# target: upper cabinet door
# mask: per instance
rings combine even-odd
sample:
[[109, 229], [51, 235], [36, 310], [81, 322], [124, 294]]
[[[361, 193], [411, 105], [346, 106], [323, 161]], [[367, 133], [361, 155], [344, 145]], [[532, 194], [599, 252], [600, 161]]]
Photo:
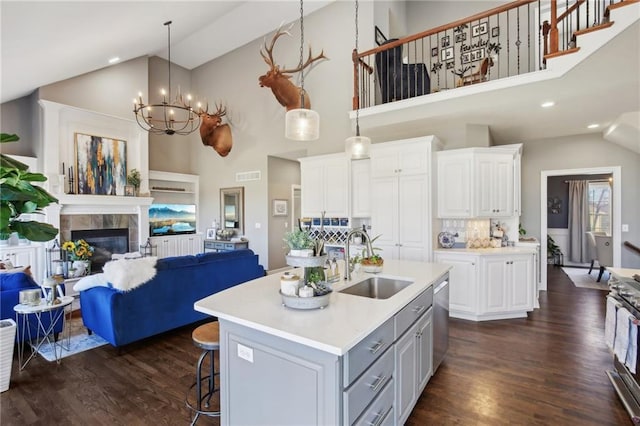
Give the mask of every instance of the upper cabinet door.
[[472, 217], [472, 193], [471, 188], [472, 154], [462, 154], [450, 155], [442, 153], [438, 153], [437, 168], [438, 166], [437, 180], [437, 185], [438, 189], [437, 198], [438, 217], [443, 218], [465, 218]]
[[514, 216], [514, 160], [512, 155], [485, 153], [476, 154], [475, 161], [476, 205], [476, 217], [485, 217], [489, 218]]
[[372, 147], [371, 152], [371, 177], [384, 177], [401, 175], [424, 174], [428, 173], [429, 169], [429, 144], [424, 141], [415, 142], [393, 143], [386, 146]]
[[371, 195], [371, 167], [369, 159], [352, 161], [351, 166], [351, 213], [352, 217], [371, 217], [371, 205], [370, 201]]
[[349, 171], [349, 165], [345, 154], [301, 158], [301, 208], [303, 216], [312, 217], [320, 217], [323, 213], [327, 217], [349, 217], [349, 190], [350, 186]]

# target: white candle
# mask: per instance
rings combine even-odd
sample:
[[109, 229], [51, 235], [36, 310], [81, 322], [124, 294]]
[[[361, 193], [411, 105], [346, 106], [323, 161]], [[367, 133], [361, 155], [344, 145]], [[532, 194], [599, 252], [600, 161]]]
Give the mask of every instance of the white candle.
[[300, 288], [298, 292], [299, 297], [313, 297], [314, 295], [314, 291], [312, 287], [305, 285], [306, 286]]

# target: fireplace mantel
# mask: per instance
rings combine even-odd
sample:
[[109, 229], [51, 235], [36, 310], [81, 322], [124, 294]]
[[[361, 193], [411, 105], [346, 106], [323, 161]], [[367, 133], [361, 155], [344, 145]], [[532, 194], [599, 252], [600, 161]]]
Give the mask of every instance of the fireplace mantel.
[[60, 214], [102, 214], [106, 213], [115, 214], [138, 214], [141, 207], [146, 210], [153, 200], [153, 197], [104, 196], [106, 195], [83, 195], [61, 194], [57, 196], [61, 210]]

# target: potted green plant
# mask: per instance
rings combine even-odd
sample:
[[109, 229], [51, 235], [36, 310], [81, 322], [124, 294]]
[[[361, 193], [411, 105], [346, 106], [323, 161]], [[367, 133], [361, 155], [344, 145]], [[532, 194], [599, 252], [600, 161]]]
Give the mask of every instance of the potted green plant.
[[137, 197], [139, 189], [141, 181], [141, 177], [140, 172], [136, 169], [135, 168], [131, 170], [127, 176], [127, 183], [132, 186], [134, 187], [134, 193]]
[[370, 256], [365, 256], [365, 251], [363, 248], [362, 255], [362, 259], [360, 259], [361, 268], [365, 272], [371, 272], [376, 273], [382, 271], [384, 261], [382, 257], [375, 252], [382, 249], [373, 246], [373, 242], [381, 236], [379, 235], [371, 239], [372, 252]]
[[285, 233], [284, 240], [290, 250], [289, 253], [290, 256], [312, 257], [314, 252], [315, 242], [306, 230], [297, 229], [292, 231]]
[[[29, 172], [28, 166], [1, 153], [0, 155], [0, 240], [7, 240], [14, 231], [30, 241], [44, 242], [52, 240], [58, 233], [58, 229], [49, 224], [32, 220], [22, 220], [21, 215], [26, 214], [41, 214], [43, 208], [52, 203], [57, 203], [58, 200], [41, 187], [34, 184], [48, 180], [43, 174]], [[15, 142], [19, 140], [18, 135], [0, 133], [0, 143]]]

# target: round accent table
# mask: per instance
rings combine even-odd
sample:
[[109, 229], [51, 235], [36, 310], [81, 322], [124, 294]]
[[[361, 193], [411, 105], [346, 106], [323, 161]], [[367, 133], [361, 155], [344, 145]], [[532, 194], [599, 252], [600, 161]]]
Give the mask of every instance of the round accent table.
[[[70, 296], [64, 296], [57, 299], [61, 302], [49, 306], [43, 298], [39, 305], [31, 305], [19, 304], [14, 306], [14, 310], [16, 314], [18, 350], [19, 366], [22, 371], [30, 361], [35, 356], [42, 345], [46, 343], [52, 346], [56, 362], [60, 363], [63, 348], [69, 350], [70, 332], [66, 322], [70, 317], [72, 312], [71, 307], [74, 298]], [[63, 322], [61, 337], [56, 341], [53, 330], [60, 321]], [[30, 343], [31, 351], [29, 355], [24, 359], [27, 354], [24, 353], [25, 339]], [[37, 333], [32, 336], [32, 324], [37, 328]], [[43, 322], [43, 318], [49, 319], [49, 324], [45, 327]]]

